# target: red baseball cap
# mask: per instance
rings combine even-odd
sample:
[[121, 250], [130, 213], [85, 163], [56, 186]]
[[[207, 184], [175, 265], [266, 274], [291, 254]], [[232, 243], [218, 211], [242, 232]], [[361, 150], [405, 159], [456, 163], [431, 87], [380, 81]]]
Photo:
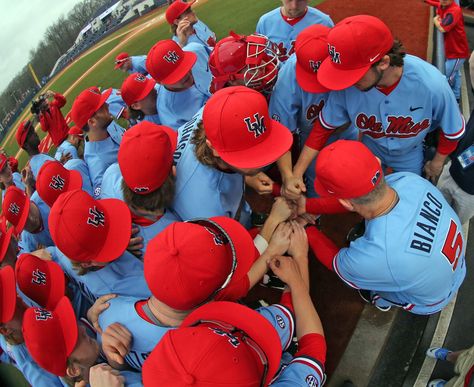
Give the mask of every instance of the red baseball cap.
[[153, 79], [147, 77], [142, 74], [137, 72], [130, 75], [126, 78], [121, 87], [121, 95], [124, 102], [129, 106], [133, 105], [132, 104], [144, 99], [152, 90], [155, 87], [156, 83]]
[[2, 211], [5, 219], [13, 225], [15, 229], [15, 234], [19, 235], [23, 230], [28, 217], [30, 205], [30, 200], [24, 191], [15, 186], [11, 186], [7, 188], [4, 199], [2, 205]]
[[339, 140], [327, 146], [319, 153], [316, 162], [316, 177], [314, 185], [315, 189], [320, 196], [331, 196], [343, 199], [349, 199], [363, 196], [371, 192], [379, 183], [383, 174], [382, 168], [379, 162], [372, 152], [365, 145], [357, 141]]
[[17, 172], [18, 170], [18, 161], [15, 157], [11, 156], [9, 156], [8, 159], [9, 164], [12, 171], [13, 172]]
[[0, 218], [0, 261], [1, 263], [4, 259], [11, 240], [11, 237], [14, 231], [14, 227], [9, 227], [7, 230], [6, 220], [3, 214]]
[[56, 246], [71, 260], [82, 262], [109, 262], [115, 260], [124, 253], [130, 240], [131, 226], [131, 215], [127, 206], [123, 201], [116, 199], [110, 199], [94, 200], [87, 192], [80, 190], [72, 190], [61, 195], [52, 206], [49, 218], [49, 226], [52, 238]]
[[30, 129], [32, 128], [32, 122], [28, 120], [24, 120], [26, 121], [22, 121], [18, 127], [16, 134], [16, 140], [20, 148], [22, 148], [25, 142]]
[[196, 0], [192, 0], [188, 2], [185, 2], [180, 0], [176, 0], [167, 8], [165, 16], [168, 23], [168, 24], [172, 25], [176, 19], [194, 4]]
[[1, 172], [9, 160], [9, 159], [5, 154], [1, 153], [0, 154], [0, 172]]
[[129, 54], [125, 52], [121, 52], [115, 59], [115, 64], [114, 69], [117, 69], [121, 67], [129, 57]]
[[68, 298], [63, 296], [57, 304], [54, 310], [49, 310], [31, 307], [26, 310], [23, 316], [23, 322], [22, 329], [26, 346], [31, 356], [36, 363], [47, 371], [58, 376], [65, 376], [67, 368], [67, 360], [73, 351], [76, 345], [78, 337], [78, 328], [74, 311]]
[[62, 193], [74, 190], [81, 189], [83, 181], [82, 177], [78, 171], [66, 169], [60, 162], [51, 160], [45, 162], [38, 172], [36, 183], [36, 188], [41, 199], [51, 208], [56, 200]]
[[300, 87], [305, 91], [311, 93], [323, 93], [329, 90], [321, 85], [316, 76], [318, 70], [323, 60], [327, 58], [328, 54], [327, 45], [327, 35], [331, 28], [320, 24], [316, 24], [305, 28], [298, 36], [295, 43], [296, 65], [296, 80]]
[[77, 127], [82, 128], [86, 125], [88, 120], [92, 117], [97, 110], [99, 110], [106, 101], [112, 92], [112, 88], [108, 88], [102, 95], [100, 91], [97, 87], [90, 87], [79, 94], [74, 101], [71, 110], [71, 117]]
[[148, 72], [153, 78], [157, 82], [161, 84], [173, 84], [178, 82], [185, 77], [187, 73], [191, 70], [197, 60], [197, 56], [195, 53], [188, 51], [183, 51], [181, 47], [177, 43], [172, 40], [161, 40], [151, 48], [147, 55], [146, 64], [146, 68]]
[[16, 298], [17, 300], [15, 277], [13, 268], [10, 266], [5, 266], [0, 269], [0, 323], [7, 323], [13, 319], [16, 306]]
[[206, 137], [218, 153], [220, 158], [229, 164], [237, 168], [261, 168], [274, 162], [290, 149], [293, 139], [291, 132], [285, 126], [270, 118], [266, 99], [261, 93], [243, 86], [236, 86], [222, 89], [213, 94], [204, 107], [203, 116], [203, 121]]
[[331, 90], [341, 90], [350, 87], [356, 83], [362, 78], [372, 65], [383, 58], [383, 56], [389, 52], [393, 45], [394, 39], [392, 34], [388, 27], [381, 20], [376, 17], [367, 15], [357, 15], [343, 19], [334, 27], [329, 31], [328, 36], [329, 57], [324, 60], [317, 74], [318, 81], [325, 87]]
[[125, 132], [118, 153], [118, 162], [123, 179], [129, 188], [136, 193], [144, 195], [154, 191], [160, 187], [169, 175], [173, 164], [173, 155], [177, 142], [177, 132], [168, 127], [155, 124], [148, 121], [143, 121]]
[[82, 129], [75, 125], [68, 130], [68, 134], [70, 135], [74, 135], [82, 137], [84, 136]]
[[59, 301], [65, 294], [65, 276], [63, 270], [56, 262], [44, 260], [32, 254], [21, 254], [16, 262], [15, 271], [16, 278], [19, 289], [28, 297], [42, 307], [50, 310], [54, 309]]
[[189, 314], [178, 329], [170, 330], [166, 333], [144, 363], [142, 373], [145, 386], [165, 385], [182, 386], [196, 385], [235, 386], [268, 386], [278, 370], [280, 365], [282, 349], [278, 333], [268, 320], [256, 311], [237, 303], [227, 302], [213, 302], [202, 306]]
[[225, 217], [215, 217], [208, 219], [198, 219], [188, 222], [175, 222], [170, 225], [150, 241], [144, 256], [144, 266], [145, 278], [152, 293], [157, 299], [174, 309], [181, 310], [189, 310], [205, 302], [209, 301], [222, 290], [232, 286], [246, 276], [258, 254], [248, 231], [235, 220]]

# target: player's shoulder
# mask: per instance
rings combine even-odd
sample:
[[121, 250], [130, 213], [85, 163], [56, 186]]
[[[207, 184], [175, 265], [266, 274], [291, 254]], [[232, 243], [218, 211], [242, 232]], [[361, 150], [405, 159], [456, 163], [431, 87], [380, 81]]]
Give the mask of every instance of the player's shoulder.
[[421, 84], [426, 88], [432, 91], [439, 90], [440, 84], [444, 83], [445, 77], [435, 66], [416, 56], [412, 55], [408, 55], [404, 58], [403, 75], [404, 79], [412, 85]]
[[280, 7], [278, 7], [266, 13], [261, 16], [258, 22], [258, 24], [260, 24], [268, 22], [273, 22], [279, 18], [281, 19], [281, 14]]
[[316, 8], [309, 6], [308, 5], [308, 10], [306, 16], [309, 18], [317, 18], [317, 21], [322, 25], [321, 21], [325, 22], [329, 22], [332, 27], [333, 23], [333, 22], [329, 15]]

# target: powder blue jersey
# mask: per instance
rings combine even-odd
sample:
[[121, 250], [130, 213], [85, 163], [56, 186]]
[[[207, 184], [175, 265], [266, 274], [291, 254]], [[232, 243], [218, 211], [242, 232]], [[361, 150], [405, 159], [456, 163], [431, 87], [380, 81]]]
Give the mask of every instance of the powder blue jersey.
[[77, 285], [85, 297], [93, 304], [98, 297], [107, 294], [114, 293], [119, 295], [146, 298], [150, 296], [150, 292], [144, 278], [143, 269], [143, 262], [126, 251], [118, 258], [97, 271], [90, 271], [83, 275], [79, 275], [72, 266], [71, 261], [56, 247], [54, 246], [47, 249], [52, 255], [52, 259], [60, 265], [69, 279]]
[[[16, 187], [24, 191], [25, 189], [24, 183], [22, 182], [22, 178], [20, 174], [17, 172], [13, 172], [12, 175], [13, 182]], [[6, 191], [6, 189], [2, 190], [2, 199], [3, 201]]]
[[56, 150], [54, 157], [56, 160], [60, 161], [62, 156], [68, 154], [70, 154], [72, 159], [79, 159], [76, 147], [72, 144], [66, 139], [60, 144]]
[[[108, 104], [109, 112], [117, 119], [121, 116], [123, 112], [127, 107], [126, 103], [122, 100], [121, 93], [119, 89], [114, 89], [113, 87], [112, 92], [106, 101]], [[146, 61], [146, 57], [145, 55], [145, 59]], [[133, 65], [133, 61], [132, 59], [132, 63]]]
[[45, 162], [50, 160], [54, 161], [54, 158], [45, 153], [39, 153], [39, 154], [32, 156], [29, 160], [29, 164], [33, 175], [36, 181], [36, 179], [40, 169]]
[[176, 214], [183, 220], [188, 220], [201, 217], [206, 218], [217, 216], [235, 217], [241, 207], [241, 219], [245, 219], [243, 212], [249, 214], [250, 210], [242, 200], [244, 192], [244, 177], [238, 173], [227, 173], [200, 163], [197, 159], [194, 151], [195, 146], [189, 142], [202, 119], [202, 108], [192, 119], [178, 130], [178, 144], [174, 156], [177, 171], [176, 180], [176, 191], [172, 207]]
[[404, 60], [403, 74], [398, 85], [389, 95], [385, 95], [376, 88], [363, 92], [354, 87], [330, 93], [328, 100], [320, 114], [321, 124], [327, 129], [334, 129], [350, 121], [362, 134], [362, 140], [382, 161], [385, 166], [390, 166], [396, 171], [408, 171], [420, 174], [423, 162], [422, 143], [428, 132], [440, 127], [447, 138], [451, 140], [458, 140], [464, 133], [464, 119], [445, 76], [430, 64], [414, 56], [407, 55]]
[[[216, 36], [214, 32], [204, 23], [199, 19], [196, 24], [192, 25], [195, 33], [188, 37], [188, 43], [196, 43], [211, 47], [211, 48], [215, 46], [216, 42]], [[178, 38], [175, 34], [172, 38], [175, 42], [180, 43]]]
[[162, 86], [158, 91], [157, 102], [157, 110], [162, 125], [168, 126], [176, 130], [190, 120], [199, 109], [203, 106], [210, 96], [209, 88], [212, 76], [208, 66], [209, 54], [210, 51], [203, 45], [195, 43], [189, 43], [182, 50], [193, 52], [197, 55], [197, 60], [192, 69], [192, 74], [194, 78], [194, 84], [189, 88], [185, 90], [177, 92], [169, 90]]
[[106, 139], [99, 141], [86, 141], [84, 149], [84, 159], [87, 165], [93, 188], [94, 196], [97, 199], [100, 195], [102, 179], [104, 172], [109, 166], [117, 161], [117, 155], [121, 140], [125, 130], [113, 121], [107, 128], [109, 135]]
[[82, 178], [82, 189], [88, 193], [92, 196], [93, 194], [92, 184], [89, 173], [89, 170], [84, 160], [80, 159], [71, 159], [64, 164], [64, 167], [69, 170], [74, 170], [80, 173]]
[[441, 310], [453, 297], [462, 283], [466, 273], [465, 254], [465, 243], [459, 218], [448, 204], [438, 189], [426, 180], [414, 174], [408, 173], [395, 173], [386, 177], [386, 181], [398, 194], [400, 202], [388, 213], [366, 222], [366, 230], [364, 235], [350, 244], [350, 247], [341, 249], [334, 260], [333, 265], [336, 272], [345, 282], [351, 286], [372, 291], [376, 305], [396, 305], [417, 314], [430, 314]]
[[142, 55], [138, 56], [132, 56], [130, 57], [131, 61], [131, 67], [128, 71], [129, 75], [133, 73], [138, 72], [144, 75], [148, 75], [148, 73], [146, 69], [146, 62], [147, 56], [145, 55]]
[[279, 58], [281, 61], [285, 61], [293, 54], [295, 41], [299, 33], [309, 26], [316, 24], [321, 24], [332, 28], [334, 24], [328, 15], [312, 7], [307, 7], [307, 12], [301, 20], [292, 26], [283, 19], [280, 8], [279, 7], [261, 16], [256, 27], [256, 32], [266, 36], [273, 42], [278, 45], [280, 53]]
[[123, 201], [123, 195], [121, 186], [122, 182], [122, 177], [118, 162], [115, 162], [106, 169], [103, 176], [101, 187], [101, 191], [100, 198], [105, 199], [115, 198]]
[[137, 225], [133, 224], [138, 227], [139, 231], [137, 235], [143, 237], [143, 247], [141, 250], [143, 254], [146, 250], [148, 243], [157, 235], [166, 228], [170, 224], [181, 220], [173, 211], [167, 209], [162, 217], [152, 224], [147, 226]]
[[[300, 149], [304, 145], [315, 122], [328, 97], [329, 93], [309, 93], [304, 91], [299, 85], [296, 79], [296, 54], [293, 53], [279, 72], [277, 81], [271, 95], [269, 108], [272, 118], [280, 122], [292, 131], [299, 133]], [[312, 197], [316, 196], [314, 189], [315, 167], [315, 161], [314, 159], [305, 174], [307, 181], [307, 196]], [[333, 142], [339, 139], [356, 140], [359, 132], [352, 126], [340, 134], [331, 136], [327, 143]]]

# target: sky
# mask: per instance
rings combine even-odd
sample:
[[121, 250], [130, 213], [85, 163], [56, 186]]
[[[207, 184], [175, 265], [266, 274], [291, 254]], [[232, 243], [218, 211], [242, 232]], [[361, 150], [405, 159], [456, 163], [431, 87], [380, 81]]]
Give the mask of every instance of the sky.
[[17, 73], [28, 63], [30, 49], [35, 48], [41, 40], [47, 28], [55, 22], [59, 16], [67, 14], [79, 0], [0, 0], [0, 8], [2, 11], [2, 22], [0, 34], [0, 94], [4, 90]]

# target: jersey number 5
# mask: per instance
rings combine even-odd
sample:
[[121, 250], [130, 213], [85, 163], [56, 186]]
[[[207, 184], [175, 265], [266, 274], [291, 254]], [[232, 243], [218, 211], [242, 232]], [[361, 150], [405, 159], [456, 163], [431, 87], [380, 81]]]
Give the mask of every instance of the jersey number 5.
[[453, 272], [455, 270], [458, 263], [458, 260], [462, 253], [463, 247], [463, 240], [462, 235], [460, 230], [459, 232], [455, 222], [451, 219], [449, 228], [442, 250], [443, 255], [446, 257], [452, 267]]

